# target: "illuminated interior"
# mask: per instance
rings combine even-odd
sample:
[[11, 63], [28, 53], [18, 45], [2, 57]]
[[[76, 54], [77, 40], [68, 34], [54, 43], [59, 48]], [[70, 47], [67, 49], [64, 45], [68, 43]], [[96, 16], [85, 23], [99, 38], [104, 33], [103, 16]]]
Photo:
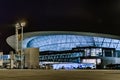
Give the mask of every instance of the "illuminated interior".
[[[35, 48], [39, 48], [41, 52], [42, 51], [57, 51], [70, 50], [75, 47], [82, 47], [89, 46], [100, 47], [115, 48], [116, 50], [120, 50], [120, 40], [116, 39], [114, 39], [103, 37], [86, 36], [80, 35], [68, 35], [62, 34], [64, 35], [54, 35], [34, 36], [35, 37], [25, 39], [24, 41], [25, 45], [24, 43], [24, 48], [35, 47]], [[94, 55], [93, 53], [92, 55]], [[27, 41], [28, 40], [30, 41]]]
[[[75, 67], [79, 66], [81, 68], [83, 68], [93, 66], [90, 68], [95, 68], [94, 63], [99, 69], [99, 67], [102, 68], [107, 65], [113, 63], [111, 64], [116, 64], [120, 63], [120, 37], [118, 36], [105, 34], [80, 32], [59, 31], [39, 31], [41, 32], [36, 32], [24, 33], [24, 37], [23, 46], [21, 46], [25, 49], [26, 48], [39, 48], [40, 54], [39, 58], [40, 62], [40, 66], [42, 64], [55, 64], [54, 67], [58, 69], [58, 68], [62, 69], [61, 68], [63, 65], [66, 69]], [[13, 35], [7, 38], [7, 42], [11, 47], [15, 49], [15, 45], [12, 43], [14, 43], [15, 35]], [[74, 65], [76, 64], [70, 64], [72, 63], [79, 63], [75, 66]], [[22, 47], [20, 46], [19, 46], [17, 47]], [[67, 64], [64, 64], [65, 63]]]

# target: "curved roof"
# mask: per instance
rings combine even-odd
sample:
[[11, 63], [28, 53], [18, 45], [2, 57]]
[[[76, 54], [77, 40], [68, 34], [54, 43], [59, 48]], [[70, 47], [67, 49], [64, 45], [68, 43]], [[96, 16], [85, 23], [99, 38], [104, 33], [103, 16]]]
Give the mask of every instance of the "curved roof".
[[[37, 31], [39, 32], [34, 32], [24, 33], [24, 35], [23, 48], [34, 47], [39, 48], [41, 52], [42, 51], [52, 50], [54, 51], [69, 50], [75, 47], [82, 47], [89, 46], [102, 47], [117, 48], [115, 49], [120, 50], [120, 37], [118, 36], [111, 35], [105, 34], [94, 33], [84, 32], [79, 32], [63, 31], [39, 31], [41, 32]], [[11, 47], [15, 49], [15, 35], [13, 35], [7, 38], [7, 42]]]

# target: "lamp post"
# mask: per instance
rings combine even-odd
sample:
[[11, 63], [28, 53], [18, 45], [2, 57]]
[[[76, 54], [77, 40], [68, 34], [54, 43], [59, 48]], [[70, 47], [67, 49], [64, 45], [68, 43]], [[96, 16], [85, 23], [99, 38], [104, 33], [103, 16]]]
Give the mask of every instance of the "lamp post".
[[[23, 28], [26, 25], [26, 22], [25, 21], [18, 21], [15, 26], [15, 30], [16, 30], [16, 53], [19, 54], [19, 52], [20, 52], [20, 67], [22, 69], [23, 68], [23, 59], [25, 59], [23, 58]], [[19, 47], [19, 41], [21, 41], [21, 44], [20, 47]], [[19, 34], [19, 30], [20, 30], [20, 34]], [[19, 49], [19, 48], [21, 48]], [[20, 51], [19, 51], [20, 50]]]

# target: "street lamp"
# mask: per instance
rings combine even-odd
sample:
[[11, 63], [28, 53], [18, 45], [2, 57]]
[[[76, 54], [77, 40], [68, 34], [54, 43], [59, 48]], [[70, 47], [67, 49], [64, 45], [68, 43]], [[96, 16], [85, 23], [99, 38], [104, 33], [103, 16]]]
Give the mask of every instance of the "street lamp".
[[[20, 67], [21, 67], [21, 70], [23, 68], [23, 60], [22, 57], [23, 57], [23, 27], [25, 27], [26, 24], [26, 22], [22, 20], [21, 21], [19, 21], [15, 24], [15, 30], [16, 30], [16, 52], [18, 54], [20, 53]], [[19, 50], [19, 41], [21, 41], [21, 46]], [[19, 32], [21, 32], [19, 33]], [[19, 51], [20, 50], [20, 51]]]

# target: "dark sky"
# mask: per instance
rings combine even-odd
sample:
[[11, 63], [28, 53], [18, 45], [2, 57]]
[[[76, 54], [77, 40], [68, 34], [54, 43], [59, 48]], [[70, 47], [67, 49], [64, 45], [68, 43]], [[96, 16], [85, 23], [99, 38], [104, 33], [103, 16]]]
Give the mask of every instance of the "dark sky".
[[1, 44], [0, 49], [4, 51], [5, 52], [9, 52], [7, 51], [12, 50], [7, 44], [5, 40], [6, 40], [7, 37], [13, 34], [14, 34], [14, 25], [18, 18], [24, 18], [26, 19], [28, 23], [26, 29], [25, 27], [24, 32], [35, 31], [53, 31], [57, 30], [66, 31], [79, 31], [103, 33], [118, 35], [120, 35], [119, 31], [120, 31], [119, 26], [120, 28], [120, 0], [0, 0], [0, 43]]

